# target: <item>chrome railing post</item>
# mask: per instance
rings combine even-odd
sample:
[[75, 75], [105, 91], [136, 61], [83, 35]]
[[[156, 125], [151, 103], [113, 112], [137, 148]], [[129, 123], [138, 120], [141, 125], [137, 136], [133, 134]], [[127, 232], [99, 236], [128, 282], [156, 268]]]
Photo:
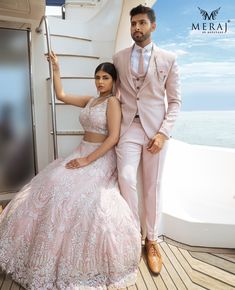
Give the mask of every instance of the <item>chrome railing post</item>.
[[63, 19], [65, 19], [65, 5], [64, 3], [61, 7], [62, 20]]
[[[56, 116], [55, 96], [54, 85], [53, 74], [53, 70], [51, 61], [49, 58], [49, 64], [50, 84], [50, 91], [51, 103], [52, 123], [53, 146], [54, 159], [57, 159], [58, 157], [58, 152], [57, 135]], [[50, 54], [51, 50], [50, 32], [49, 29], [48, 21], [46, 16], [43, 16], [41, 19], [39, 26], [36, 28], [36, 32], [38, 33], [42, 33], [42, 29], [41, 28], [42, 22], [44, 22], [46, 35], [47, 49], [48, 56]]]

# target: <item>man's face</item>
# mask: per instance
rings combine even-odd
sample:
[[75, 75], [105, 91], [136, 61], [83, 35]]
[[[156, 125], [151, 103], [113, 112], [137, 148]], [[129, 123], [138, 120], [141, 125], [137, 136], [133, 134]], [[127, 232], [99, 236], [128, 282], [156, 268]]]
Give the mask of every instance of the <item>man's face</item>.
[[138, 14], [134, 16], [133, 16], [131, 20], [131, 35], [133, 40], [138, 44], [150, 42], [151, 38], [151, 32], [153, 32], [154, 31], [156, 27], [156, 23], [151, 23], [147, 15], [148, 14]]

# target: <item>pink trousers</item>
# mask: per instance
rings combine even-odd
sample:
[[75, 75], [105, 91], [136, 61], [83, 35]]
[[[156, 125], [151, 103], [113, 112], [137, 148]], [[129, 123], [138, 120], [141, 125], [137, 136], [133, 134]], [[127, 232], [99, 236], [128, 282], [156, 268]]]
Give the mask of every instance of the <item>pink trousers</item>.
[[150, 153], [147, 149], [147, 145], [149, 140], [141, 124], [139, 119], [135, 118], [133, 122], [128, 130], [121, 137], [116, 149], [117, 157], [118, 176], [120, 189], [122, 194], [132, 211], [134, 215], [137, 226], [140, 228], [139, 206], [138, 202], [137, 185], [137, 171], [140, 163], [142, 160], [142, 169], [143, 201], [143, 221], [146, 227], [146, 232], [148, 240], [157, 240], [157, 232], [158, 198], [162, 169], [166, 153], [167, 145], [168, 142], [166, 141], [163, 149], [159, 153], [155, 154]]

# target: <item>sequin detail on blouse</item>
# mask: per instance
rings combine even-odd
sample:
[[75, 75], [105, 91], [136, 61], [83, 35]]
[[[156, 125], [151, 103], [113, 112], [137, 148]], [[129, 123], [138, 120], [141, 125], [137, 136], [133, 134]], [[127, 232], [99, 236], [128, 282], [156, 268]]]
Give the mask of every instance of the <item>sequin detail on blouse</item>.
[[105, 101], [94, 106], [92, 106], [92, 101], [95, 99], [93, 98], [87, 103], [86, 107], [81, 110], [79, 118], [80, 122], [83, 127], [85, 131], [90, 132], [98, 133], [99, 134], [108, 135], [107, 121], [106, 114], [108, 101], [108, 97]]

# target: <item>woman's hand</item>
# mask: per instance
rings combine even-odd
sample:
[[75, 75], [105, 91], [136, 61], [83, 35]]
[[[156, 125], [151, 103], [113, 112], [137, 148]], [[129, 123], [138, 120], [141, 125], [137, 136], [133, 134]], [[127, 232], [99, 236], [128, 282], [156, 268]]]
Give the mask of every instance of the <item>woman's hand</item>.
[[83, 167], [89, 165], [89, 162], [87, 157], [82, 157], [84, 158], [77, 158], [72, 160], [68, 162], [65, 166], [67, 169], [75, 169]]
[[53, 71], [59, 71], [59, 64], [58, 59], [56, 55], [52, 50], [51, 52], [47, 58], [48, 62], [50, 58], [50, 60], [52, 64]]

